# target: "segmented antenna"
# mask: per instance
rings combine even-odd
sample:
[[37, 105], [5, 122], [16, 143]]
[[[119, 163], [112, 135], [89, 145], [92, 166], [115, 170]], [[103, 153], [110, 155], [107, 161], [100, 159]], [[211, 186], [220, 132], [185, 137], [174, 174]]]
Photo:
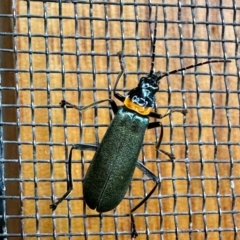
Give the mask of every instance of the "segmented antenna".
[[[158, 10], [158, 6], [156, 6], [155, 20], [154, 29], [152, 32], [152, 24], [150, 23], [151, 41], [151, 48], [152, 52], [151, 61], [151, 69], [149, 73], [150, 78], [155, 72], [154, 66], [155, 64], [155, 49], [157, 30], [157, 22]], [[186, 67], [171, 71], [162, 75], [159, 74], [159, 71], [158, 74], [159, 75], [160, 75], [157, 79], [158, 82], [161, 78], [162, 78], [178, 72], [187, 70], [188, 69], [203, 65], [211, 63], [227, 62], [231, 62], [231, 60], [221, 59], [215, 59], [211, 60], [207, 60], [207, 61], [196, 64], [191, 65]]]
[[196, 64], [195, 64], [182, 68], [168, 72], [158, 77], [157, 81], [158, 81], [164, 77], [181, 71], [185, 71], [185, 70], [199, 66], [200, 66], [211, 63], [227, 62], [231, 62], [231, 60], [219, 59], [214, 59], [212, 60], [207, 60], [207, 61]]
[[[156, 38], [157, 30], [157, 26], [158, 6], [156, 6], [155, 20], [154, 29], [153, 33], [151, 29], [151, 49], [152, 53], [151, 60], [151, 69], [149, 73], [149, 76], [153, 75], [153, 74], [155, 71], [154, 67], [155, 61], [155, 48]], [[151, 28], [151, 22], [150, 24], [150, 30]]]

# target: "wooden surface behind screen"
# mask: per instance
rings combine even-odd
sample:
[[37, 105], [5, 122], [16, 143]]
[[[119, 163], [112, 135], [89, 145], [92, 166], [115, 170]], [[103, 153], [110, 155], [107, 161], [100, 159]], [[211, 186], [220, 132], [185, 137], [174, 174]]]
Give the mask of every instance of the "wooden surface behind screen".
[[[73, 167], [74, 189], [70, 197], [72, 201], [63, 201], [54, 213], [48, 208], [53, 196], [60, 197], [66, 190], [66, 172], [65, 163], [72, 143], [93, 143], [100, 142], [113, 116], [107, 102], [82, 114], [73, 109], [61, 109], [58, 104], [63, 98], [76, 105], [86, 105], [99, 100], [108, 98], [116, 80], [120, 68], [116, 52], [124, 50], [127, 78], [119, 83], [118, 89], [130, 89], [136, 86], [139, 76], [136, 72], [149, 72], [151, 60], [150, 56], [151, 48], [148, 22], [140, 21], [149, 19], [149, 8], [144, 4], [137, 7], [139, 23], [138, 36], [140, 41], [136, 41], [136, 14], [134, 5], [124, 5], [122, 18], [132, 20], [119, 22], [121, 10], [119, 4], [93, 4], [90, 12], [90, 4], [62, 3], [62, 20], [59, 21], [59, 3], [48, 3], [19, 1], [17, 5], [17, 31], [23, 35], [17, 37], [18, 68], [30, 71], [18, 73], [19, 85], [19, 104], [31, 106], [20, 108], [20, 123], [30, 124], [21, 128], [21, 141], [30, 143], [21, 145], [21, 172], [23, 191], [23, 233], [27, 235], [39, 233], [42, 239], [69, 239], [69, 234], [74, 239], [87, 239], [130, 239], [130, 220], [127, 215], [130, 209], [129, 192], [116, 210], [105, 213], [101, 219], [96, 211], [90, 209], [84, 204], [82, 196], [82, 180], [94, 153], [89, 151], [81, 152], [75, 150]], [[236, 73], [236, 66], [234, 60], [230, 63], [216, 63], [189, 70], [184, 76], [180, 74], [162, 79], [159, 85], [162, 92], [155, 94], [159, 113], [165, 113], [168, 106], [180, 108], [184, 107], [189, 111], [186, 116], [176, 113], [161, 120], [165, 126], [162, 149], [172, 152], [177, 160], [171, 161], [165, 154], [157, 154], [153, 144], [160, 131], [148, 130], [144, 141], [152, 144], [145, 145], [139, 156], [139, 160], [145, 160], [147, 167], [162, 178], [160, 189], [156, 190], [150, 200], [136, 211], [136, 227], [140, 234], [138, 239], [159, 239], [159, 232], [164, 239], [221, 239], [234, 239], [234, 226], [239, 228], [239, 219], [233, 211], [240, 211], [239, 198], [232, 198], [233, 194], [239, 194], [239, 179], [240, 165], [234, 162], [240, 158], [239, 139], [239, 129], [233, 126], [239, 125], [238, 78], [229, 73]], [[220, 57], [235, 57], [235, 34], [232, 26], [226, 25], [224, 31], [222, 24], [205, 24], [207, 13], [209, 21], [221, 23], [221, 9], [201, 7], [194, 9], [194, 20], [191, 8], [178, 5], [179, 1], [164, 1], [175, 6], [159, 6], [156, 51], [156, 70], [164, 72], [195, 64], [194, 53], [198, 62], [207, 60], [201, 56]], [[139, 196], [131, 202], [134, 207], [143, 195], [155, 185], [152, 181], [140, 181], [144, 175], [137, 169], [131, 189], [131, 196]], [[233, 22], [233, 11], [223, 10], [225, 22]], [[209, 1], [211, 6], [218, 5], [220, 1]], [[198, 0], [197, 4], [204, 6], [206, 2]], [[190, 1], [181, 1], [181, 5], [190, 4]], [[180, 10], [181, 25], [177, 23]], [[194, 70], [203, 73], [194, 76]], [[153, 7], [152, 19], [154, 19], [155, 7]], [[113, 232], [121, 233], [117, 238]], [[120, 29], [124, 26], [124, 36]], [[193, 25], [193, 20], [200, 23]], [[137, 58], [138, 49], [141, 57]], [[92, 21], [88, 18], [92, 13]], [[81, 18], [76, 21], [75, 16]], [[224, 79], [223, 72], [227, 73]]]

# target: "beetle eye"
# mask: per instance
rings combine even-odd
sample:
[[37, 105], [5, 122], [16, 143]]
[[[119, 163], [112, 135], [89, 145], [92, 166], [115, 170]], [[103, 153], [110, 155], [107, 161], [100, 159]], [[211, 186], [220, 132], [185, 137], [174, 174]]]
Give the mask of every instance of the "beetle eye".
[[132, 98], [132, 102], [138, 103], [139, 99], [135, 94]]
[[149, 83], [143, 83], [142, 86], [142, 88], [149, 88]]

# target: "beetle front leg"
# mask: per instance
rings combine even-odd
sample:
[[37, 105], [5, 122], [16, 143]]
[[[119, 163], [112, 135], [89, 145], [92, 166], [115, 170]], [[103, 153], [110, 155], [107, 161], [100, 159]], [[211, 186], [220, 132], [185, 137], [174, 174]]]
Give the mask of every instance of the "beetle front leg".
[[76, 145], [73, 145], [70, 151], [69, 158], [68, 170], [67, 179], [67, 190], [65, 194], [55, 202], [53, 202], [50, 206], [50, 208], [54, 211], [57, 207], [63, 200], [67, 198], [73, 189], [72, 172], [72, 151], [75, 150], [91, 150], [96, 151], [98, 147], [95, 145], [78, 144], [74, 144]]
[[178, 112], [184, 115], [188, 114], [187, 113], [187, 110], [185, 109], [168, 109], [166, 113], [164, 114], [163, 115], [155, 112], [152, 112], [148, 115], [151, 117], [152, 117], [156, 118], [161, 119], [173, 113], [174, 112]]
[[114, 86], [113, 92], [115, 97], [122, 102], [124, 102], [125, 98], [125, 97], [120, 94], [116, 92], [116, 90], [118, 83], [120, 80], [125, 71], [125, 65], [122, 53], [121, 51], [117, 53], [118, 55], [120, 65], [121, 69], [121, 71], [118, 76], [116, 82]]

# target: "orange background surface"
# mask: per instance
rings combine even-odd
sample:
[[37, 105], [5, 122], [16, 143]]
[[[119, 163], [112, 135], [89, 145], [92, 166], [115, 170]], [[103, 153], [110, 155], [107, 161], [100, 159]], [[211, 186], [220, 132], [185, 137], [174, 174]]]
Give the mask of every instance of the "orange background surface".
[[[127, 214], [154, 185], [152, 181], [140, 181], [146, 179], [140, 171], [136, 169], [130, 197], [128, 193], [116, 210], [104, 213], [101, 219], [97, 212], [88, 208], [82, 200], [82, 180], [94, 153], [89, 151], [81, 152], [75, 150], [73, 167], [74, 189], [70, 197], [71, 201], [63, 201], [54, 214], [49, 208], [50, 202], [66, 192], [66, 171], [65, 164], [71, 145], [75, 143], [93, 143], [100, 142], [112, 117], [108, 104], [103, 104], [97, 109], [91, 109], [80, 115], [75, 109], [61, 109], [58, 104], [63, 98], [74, 104], [84, 106], [93, 102], [108, 98], [116, 80], [120, 67], [116, 53], [124, 48], [127, 78], [119, 83], [119, 89], [130, 89], [136, 86], [139, 76], [136, 71], [146, 72], [150, 70], [150, 46], [149, 23], [139, 21], [138, 38], [147, 41], [138, 41], [141, 57], [136, 59], [137, 49], [134, 20], [136, 16], [133, 5], [124, 5], [122, 18], [133, 20], [123, 22], [124, 37], [121, 33], [121, 25], [119, 20], [108, 22], [107, 37], [106, 41], [105, 9], [109, 19], [120, 19], [120, 8], [118, 4], [93, 4], [92, 13], [93, 21], [89, 20], [90, 4], [62, 4], [62, 21], [59, 20], [60, 11], [58, 3], [47, 3], [18, 1], [16, 6], [17, 20], [17, 32], [23, 35], [17, 37], [18, 68], [30, 71], [18, 73], [19, 91], [19, 103], [29, 107], [21, 107], [19, 122], [26, 125], [20, 127], [20, 141], [31, 144], [21, 144], [20, 160], [22, 215], [22, 232], [27, 236], [23, 239], [36, 239], [36, 233], [43, 239], [69, 239], [68, 234], [74, 239], [130, 239], [130, 220]], [[155, 95], [159, 113], [165, 113], [168, 107], [184, 107], [189, 111], [186, 116], [176, 113], [161, 120], [165, 126], [162, 149], [173, 153], [176, 159], [172, 162], [165, 154], [157, 154], [153, 147], [160, 130], [148, 130], [144, 141], [152, 144], [145, 145], [139, 156], [140, 161], [145, 161], [147, 167], [161, 178], [161, 186], [145, 204], [136, 211], [136, 224], [139, 235], [138, 239], [159, 239], [159, 229], [163, 239], [234, 239], [233, 225], [240, 227], [239, 217], [233, 211], [240, 211], [239, 197], [233, 199], [232, 194], [239, 194], [240, 163], [234, 162], [240, 159], [239, 131], [237, 127], [228, 128], [229, 121], [233, 127], [239, 124], [239, 115], [238, 82], [236, 65], [234, 61], [228, 64], [224, 63], [211, 64], [211, 76], [209, 65], [196, 68], [203, 74], [194, 75], [194, 68], [183, 74], [173, 75], [160, 81], [160, 89], [165, 90]], [[226, 25], [224, 29], [224, 43], [215, 40], [222, 39], [222, 24], [205, 25], [207, 10], [203, 0], [196, 3], [205, 7], [195, 8], [195, 20], [202, 23], [196, 24], [194, 31], [191, 7], [178, 6], [178, 1], [164, 1], [175, 7], [159, 7], [156, 50], [158, 56], [172, 56], [156, 58], [155, 69], [163, 72], [194, 64], [194, 53], [197, 52], [196, 60], [199, 62], [207, 60], [199, 57], [209, 55], [217, 57], [233, 57], [236, 51], [235, 36], [232, 26]], [[138, 1], [138, 18], [148, 20], [149, 16], [148, 6], [139, 4], [148, 1]], [[210, 7], [208, 21], [221, 22], [220, 9]], [[233, 12], [223, 8], [225, 22], [233, 22]], [[181, 8], [181, 24], [176, 23]], [[129, 200], [132, 196], [138, 196], [130, 205]], [[219, 1], [210, 1], [211, 6], [218, 5]], [[165, 13], [169, 22], [165, 29]], [[190, 1], [181, 1], [181, 5], [190, 4]], [[199, 41], [192, 41], [193, 33]], [[122, 232], [117, 238], [113, 232]], [[226, 77], [217, 74], [225, 71]], [[124, 43], [120, 37], [129, 38]], [[153, 6], [152, 20], [156, 10]], [[75, 16], [83, 18], [76, 21]], [[79, 39], [74, 38], [77, 31]], [[91, 55], [83, 54], [92, 51]], [[106, 56], [107, 50], [111, 56]], [[94, 124], [100, 125], [95, 129]], [[228, 87], [226, 92], [225, 81]], [[62, 41], [60, 35], [65, 37]], [[116, 99], [118, 105], [122, 104]], [[182, 55], [181, 61], [178, 54]], [[94, 91], [88, 90], [94, 87]]]

